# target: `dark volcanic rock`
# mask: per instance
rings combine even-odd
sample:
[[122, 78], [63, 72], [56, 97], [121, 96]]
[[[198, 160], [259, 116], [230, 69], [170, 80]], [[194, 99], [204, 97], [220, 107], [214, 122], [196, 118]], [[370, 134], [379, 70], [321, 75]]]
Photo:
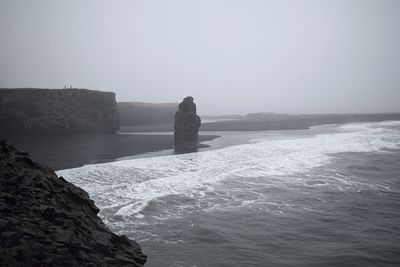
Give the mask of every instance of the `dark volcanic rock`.
[[183, 99], [183, 101], [179, 104], [179, 108], [175, 115], [174, 137], [175, 139], [175, 151], [180, 152], [187, 152], [196, 151], [198, 144], [198, 131], [200, 127], [201, 123], [201, 119], [196, 113], [196, 105], [193, 101], [193, 97], [190, 96]]
[[18, 134], [22, 135], [33, 134], [60, 134], [94, 132], [111, 133], [116, 131], [119, 127], [117, 106], [114, 93], [83, 89], [27, 89], [0, 89], [0, 133], [7, 134]]
[[108, 229], [97, 215], [99, 210], [84, 190], [59, 177], [49, 168], [32, 161], [26, 152], [19, 152], [13, 147], [0, 140], [0, 266], [142, 266], [146, 261], [146, 257], [142, 252], [139, 245], [125, 236], [117, 236]]

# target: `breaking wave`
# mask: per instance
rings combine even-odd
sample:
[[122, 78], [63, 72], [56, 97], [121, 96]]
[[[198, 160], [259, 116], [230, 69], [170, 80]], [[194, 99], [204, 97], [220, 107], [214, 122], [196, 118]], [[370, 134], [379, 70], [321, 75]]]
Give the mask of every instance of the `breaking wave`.
[[378, 188], [386, 185], [368, 184], [362, 181], [352, 180], [337, 173], [331, 177], [321, 177], [309, 174], [312, 169], [329, 163], [336, 153], [351, 152], [376, 152], [399, 147], [400, 132], [392, 127], [400, 126], [398, 120], [378, 123], [368, 123], [333, 126], [334, 131], [316, 134], [283, 136], [279, 138], [270, 139], [266, 137], [254, 139], [250, 143], [195, 153], [126, 160], [102, 164], [88, 165], [78, 168], [63, 170], [56, 172], [87, 191], [101, 209], [101, 215], [106, 222], [117, 228], [129, 224], [148, 224], [150, 220], [157, 221], [189, 214], [219, 209], [229, 209], [260, 204], [274, 208], [278, 205], [289, 205], [270, 198], [261, 188], [272, 190], [285, 190], [295, 186], [325, 187], [335, 190], [356, 190], [360, 188]]

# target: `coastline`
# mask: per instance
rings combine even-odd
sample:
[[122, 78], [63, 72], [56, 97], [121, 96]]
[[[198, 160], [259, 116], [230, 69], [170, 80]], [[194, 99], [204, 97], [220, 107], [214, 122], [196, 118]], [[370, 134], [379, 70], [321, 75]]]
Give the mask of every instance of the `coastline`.
[[[287, 115], [282, 118], [272, 117], [271, 118], [263, 117], [252, 119], [247, 119], [221, 120], [210, 122], [206, 122], [201, 125], [200, 133], [205, 131], [209, 132], [218, 131], [269, 131], [292, 130], [300, 130], [309, 129], [314, 126], [330, 124], [358, 123], [375, 122], [390, 120], [400, 120], [400, 113], [381, 113], [361, 114], [348, 114], [306, 115]], [[123, 133], [127, 132], [131, 133], [135, 132], [139, 133], [146, 132], [172, 132], [174, 126], [171, 122], [170, 124], [147, 125], [135, 126], [121, 126], [119, 132]]]
[[[220, 138], [207, 142], [210, 146], [209, 151], [176, 156], [172, 155], [115, 162], [62, 171], [58, 173], [88, 191], [100, 208], [102, 217], [114, 232], [124, 234], [140, 243], [149, 257], [148, 266], [172, 265], [177, 262], [175, 251], [182, 251], [179, 261], [186, 265], [202, 264], [207, 266], [228, 263], [232, 266], [246, 265], [249, 253], [254, 256], [253, 265], [268, 265], [268, 261], [276, 255], [280, 258], [285, 255], [288, 246], [295, 251], [302, 248], [301, 244], [288, 241], [285, 233], [300, 234], [307, 244], [314, 244], [314, 238], [310, 239], [307, 228], [292, 228], [301, 219], [313, 218], [307, 225], [320, 221], [315, 228], [318, 236], [321, 228], [330, 230], [322, 237], [329, 242], [335, 236], [329, 235], [335, 231], [337, 225], [351, 225], [349, 235], [365, 237], [356, 225], [359, 220], [365, 218], [363, 214], [354, 218], [350, 208], [361, 207], [368, 211], [375, 203], [365, 207], [365, 194], [371, 194], [369, 200], [379, 199], [384, 189], [381, 185], [390, 186], [390, 175], [397, 172], [382, 173], [384, 165], [376, 165], [375, 154], [380, 158], [384, 153], [376, 153], [379, 148], [383, 152], [396, 142], [397, 137], [392, 136], [391, 125], [398, 126], [399, 122], [386, 121], [381, 123], [358, 123], [317, 126], [307, 130], [255, 132], [227, 132]], [[216, 149], [215, 143], [226, 144], [227, 138], [236, 142], [241, 135], [244, 145]], [[331, 256], [338, 253], [321, 249], [321, 263], [327, 263]], [[339, 218], [336, 225], [326, 224], [325, 217]], [[275, 225], [284, 225], [284, 229], [273, 239], [268, 238], [279, 228]], [[256, 250], [242, 251], [242, 247], [251, 246], [258, 243]], [[294, 254], [289, 263], [304, 255], [302, 251]], [[275, 248], [277, 243], [281, 245], [281, 249], [271, 251], [265, 248]], [[363, 175], [371, 172], [372, 181]], [[389, 178], [382, 185], [381, 176]], [[380, 233], [370, 236], [379, 240]], [[341, 159], [344, 165], [336, 164], [337, 159]], [[335, 209], [334, 216], [330, 214], [331, 208]], [[346, 239], [337, 244], [348, 244]], [[394, 203], [389, 197], [385, 203]], [[320, 207], [320, 211], [314, 213], [315, 207]], [[356, 248], [351, 255], [357, 257]], [[213, 255], [204, 260], [203, 255]], [[271, 252], [265, 257], [265, 250]], [[260, 232], [264, 238], [259, 240]], [[396, 163], [397, 157], [390, 162]], [[364, 162], [368, 158], [373, 161]], [[310, 203], [310, 193], [313, 197]], [[311, 261], [305, 260], [305, 265]]]
[[[154, 152], [173, 149], [174, 142], [173, 135], [163, 134], [143, 134], [101, 134], [79, 135], [39, 136], [11, 136], [3, 137], [6, 141], [27, 152], [37, 161], [50, 167], [56, 171], [66, 169], [78, 167], [89, 164], [112, 162], [119, 158], [132, 156]], [[199, 142], [209, 141], [219, 137], [216, 135], [199, 135]], [[202, 143], [199, 147], [206, 147]]]
[[[173, 132], [169, 131], [169, 125], [164, 124], [154, 125], [142, 126], [138, 128], [127, 127], [123, 127], [115, 134], [95, 134], [36, 136], [1, 136], [8, 142], [29, 153], [37, 161], [50, 167], [56, 171], [79, 167], [89, 164], [104, 163], [139, 157], [148, 157], [172, 154], [174, 145], [173, 136]], [[336, 124], [376, 122], [377, 120], [371, 119], [367, 121], [347, 121], [343, 122], [331, 121], [320, 121], [311, 125], [305, 125], [303, 120], [300, 126], [291, 124], [289, 128], [287, 122], [259, 123], [254, 122], [232, 121], [223, 121], [204, 124], [199, 132], [199, 151], [215, 149], [240, 143], [247, 143], [247, 138], [242, 138], [234, 135], [241, 132], [246, 132], [252, 135], [270, 133], [287, 132], [295, 130], [310, 130], [317, 126], [329, 125]], [[251, 127], [246, 128], [249, 124], [260, 126], [256, 129]], [[215, 139], [221, 140], [220, 136], [225, 138], [216, 145]], [[377, 121], [387, 121], [383, 119]], [[230, 127], [235, 126], [235, 130]], [[229, 125], [229, 127], [223, 127]]]

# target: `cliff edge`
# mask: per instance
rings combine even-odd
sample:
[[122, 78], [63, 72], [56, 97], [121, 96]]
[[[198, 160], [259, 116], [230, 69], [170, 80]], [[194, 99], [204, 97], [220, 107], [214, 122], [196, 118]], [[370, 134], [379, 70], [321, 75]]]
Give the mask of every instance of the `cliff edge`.
[[99, 210], [85, 191], [62, 178], [57, 176], [52, 170], [33, 161], [26, 152], [19, 151], [4, 141], [0, 141], [0, 266], [142, 266], [146, 261], [146, 257], [142, 252], [139, 245], [125, 236], [117, 236], [108, 229], [97, 215]]
[[17, 134], [21, 135], [34, 134], [60, 134], [96, 132], [107, 133], [114, 133], [119, 126], [117, 105], [114, 92], [106, 92], [84, 89], [53, 89], [17, 88], [15, 89], [0, 89], [0, 134]]

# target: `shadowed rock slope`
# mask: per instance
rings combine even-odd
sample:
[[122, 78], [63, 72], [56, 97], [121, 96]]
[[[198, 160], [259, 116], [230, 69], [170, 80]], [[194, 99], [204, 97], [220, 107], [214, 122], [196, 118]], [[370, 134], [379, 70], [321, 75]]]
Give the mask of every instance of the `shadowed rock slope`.
[[85, 191], [58, 176], [49, 168], [32, 161], [28, 154], [17, 150], [12, 146], [0, 140], [0, 266], [142, 266], [146, 261], [146, 257], [142, 252], [139, 245], [125, 236], [117, 236], [108, 229], [97, 215], [99, 210]]

